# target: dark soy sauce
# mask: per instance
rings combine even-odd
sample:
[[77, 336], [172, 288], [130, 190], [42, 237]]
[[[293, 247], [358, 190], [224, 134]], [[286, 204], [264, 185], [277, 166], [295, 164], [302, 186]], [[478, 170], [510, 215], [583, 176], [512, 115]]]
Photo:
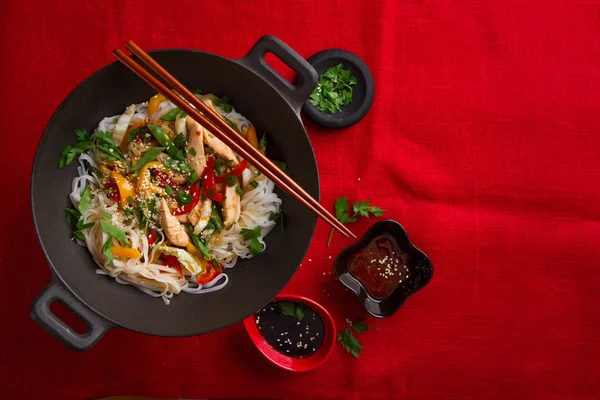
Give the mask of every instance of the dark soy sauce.
[[320, 316], [313, 310], [303, 303], [282, 301], [269, 304], [255, 315], [255, 320], [260, 331], [267, 342], [272, 348], [287, 356], [297, 358], [303, 358], [309, 356], [317, 351], [323, 342], [324, 336], [324, 324]]

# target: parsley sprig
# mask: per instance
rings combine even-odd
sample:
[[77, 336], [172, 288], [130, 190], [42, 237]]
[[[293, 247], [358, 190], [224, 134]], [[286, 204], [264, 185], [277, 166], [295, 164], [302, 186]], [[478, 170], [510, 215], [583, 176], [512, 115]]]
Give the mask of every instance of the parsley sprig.
[[[375, 206], [371, 206], [370, 201], [354, 201], [351, 214], [348, 213], [349, 209], [349, 204], [347, 196], [336, 199], [333, 207], [335, 207], [336, 217], [343, 224], [354, 222], [356, 222], [360, 216], [368, 218], [372, 215], [376, 217], [380, 217], [384, 214], [385, 210]], [[331, 242], [334, 231], [333, 227], [329, 236], [327, 245], [329, 246]]]
[[261, 234], [261, 230], [260, 226], [256, 226], [254, 229], [242, 228], [240, 231], [245, 241], [250, 241], [248, 248], [249, 252], [255, 256], [256, 256], [262, 253], [264, 249], [263, 245], [259, 242], [258, 238], [259, 238]]
[[279, 303], [280, 307], [282, 311], [283, 315], [295, 317], [299, 320], [302, 321], [306, 312], [306, 307], [304, 304], [286, 301], [284, 301]]
[[361, 317], [353, 323], [348, 323], [346, 329], [338, 334], [337, 340], [341, 343], [342, 347], [349, 353], [351, 353], [357, 359], [363, 347], [359, 340], [354, 336], [353, 331], [359, 334], [364, 333], [368, 328], [368, 326]]
[[357, 81], [356, 77], [352, 76], [350, 69], [344, 69], [341, 63], [329, 69], [325, 73], [320, 76], [319, 82], [309, 99], [310, 104], [315, 106], [321, 111], [333, 114], [340, 111], [342, 106], [349, 104], [352, 100], [353, 89], [352, 86], [356, 85]]

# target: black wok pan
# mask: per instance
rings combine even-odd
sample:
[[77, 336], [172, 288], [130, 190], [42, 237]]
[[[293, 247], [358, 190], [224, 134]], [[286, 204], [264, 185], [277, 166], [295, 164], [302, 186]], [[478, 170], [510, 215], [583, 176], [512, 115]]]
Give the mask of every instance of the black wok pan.
[[[50, 121], [40, 141], [34, 163], [31, 181], [32, 212], [37, 233], [53, 274], [53, 279], [32, 303], [31, 317], [47, 331], [70, 348], [81, 351], [89, 349], [112, 327], [121, 327], [148, 334], [164, 336], [190, 336], [216, 331], [242, 320], [268, 303], [293, 276], [307, 250], [315, 228], [316, 216], [281, 190], [276, 189], [283, 200], [285, 231], [276, 226], [266, 239], [267, 249], [263, 254], [250, 260], [241, 260], [229, 273], [229, 284], [220, 291], [199, 295], [182, 293], [174, 297], [168, 307], [160, 298], [153, 298], [133, 287], [119, 284], [114, 279], [95, 274], [96, 266], [87, 249], [71, 241], [72, 230], [65, 218], [64, 208], [71, 206], [68, 197], [72, 180], [76, 175], [76, 162], [63, 169], [57, 169], [57, 163], [64, 145], [74, 143], [74, 130], [80, 127], [92, 132], [102, 117], [119, 114], [130, 104], [143, 102], [154, 94], [152, 89], [121, 64], [113, 63], [96, 72], [77, 87], [62, 103]], [[233, 60], [202, 52], [186, 50], [163, 50], [152, 52], [153, 57], [188, 87], [200, 88], [218, 95], [228, 94], [236, 109], [254, 123], [259, 132], [267, 132], [269, 157], [287, 162], [289, 174], [315, 198], [319, 196], [318, 172], [313, 150], [299, 115], [301, 107], [316, 85], [318, 76], [314, 69], [300, 56], [277, 38], [266, 36], [259, 40], [243, 59]], [[48, 306], [55, 301], [60, 301], [88, 325], [88, 331], [81, 335], [72, 330], [51, 313]], [[292, 85], [276, 73], [264, 60], [266, 52], [272, 52], [298, 74], [297, 85]]]

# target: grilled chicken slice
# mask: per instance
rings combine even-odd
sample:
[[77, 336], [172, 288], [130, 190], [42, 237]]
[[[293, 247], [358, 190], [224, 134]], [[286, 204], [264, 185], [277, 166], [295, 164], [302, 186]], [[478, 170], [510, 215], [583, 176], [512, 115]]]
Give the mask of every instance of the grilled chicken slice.
[[238, 166], [239, 162], [233, 150], [226, 145], [219, 139], [207, 130], [204, 130], [204, 141], [207, 145], [213, 149], [215, 153], [219, 155], [226, 160], [231, 160], [233, 166]]
[[193, 233], [197, 235], [206, 227], [210, 219], [212, 212], [212, 201], [206, 197], [206, 200], [198, 202], [188, 215], [189, 217], [189, 221], [194, 225], [194, 229]]
[[205, 132], [206, 132], [202, 126], [191, 118], [187, 118], [186, 124], [189, 133], [187, 143], [187, 153], [186, 157], [189, 165], [196, 173], [200, 178], [206, 166], [206, 159], [204, 151], [204, 143], [203, 141]]
[[237, 184], [233, 186], [228, 186], [225, 191], [225, 200], [224, 200], [222, 213], [223, 219], [223, 227], [230, 227], [233, 223], [237, 222], [240, 216], [241, 212], [241, 199], [239, 195], [236, 191]]
[[173, 217], [170, 209], [168, 204], [164, 198], [161, 201], [160, 220], [166, 236], [174, 245], [181, 247], [185, 247], [190, 241], [190, 239], [184, 228], [174, 215]]

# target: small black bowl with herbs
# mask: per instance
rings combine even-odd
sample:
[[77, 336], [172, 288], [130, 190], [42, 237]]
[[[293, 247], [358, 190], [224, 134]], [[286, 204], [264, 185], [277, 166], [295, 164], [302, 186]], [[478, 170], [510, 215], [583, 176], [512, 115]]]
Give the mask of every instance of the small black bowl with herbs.
[[307, 371], [318, 367], [328, 358], [332, 351], [335, 343], [336, 331], [334, 321], [328, 311], [319, 304], [303, 296], [285, 294], [277, 296], [274, 300], [251, 317], [243, 321], [249, 335], [255, 345], [264, 356], [276, 365], [287, 370], [299, 372]]
[[365, 62], [356, 55], [345, 50], [337, 49], [329, 49], [316, 53], [307, 60], [320, 75], [318, 85], [304, 105], [302, 109], [307, 118], [317, 124], [329, 129], [343, 129], [358, 123], [368, 113], [374, 98], [374, 81], [371, 73]]
[[354, 292], [367, 312], [375, 317], [384, 318], [391, 316], [399, 309], [406, 299], [427, 285], [433, 276], [433, 266], [428, 257], [411, 242], [405, 230], [398, 222], [391, 220], [383, 220], [374, 224], [359, 241], [343, 250], [337, 257], [334, 267], [336, 275], [341, 283]]

